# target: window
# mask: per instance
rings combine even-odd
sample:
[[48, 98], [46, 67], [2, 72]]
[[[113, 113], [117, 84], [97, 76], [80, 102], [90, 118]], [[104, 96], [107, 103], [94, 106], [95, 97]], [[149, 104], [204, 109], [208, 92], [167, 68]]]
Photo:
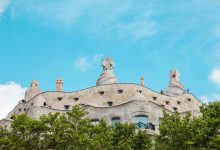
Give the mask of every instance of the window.
[[33, 106], [33, 103], [31, 103], [31, 106]]
[[182, 103], [179, 101], [177, 101], [177, 104], [180, 105]]
[[67, 111], [69, 109], [69, 105], [64, 105], [64, 107]]
[[26, 99], [25, 101], [23, 98], [22, 103], [26, 103]]
[[118, 90], [118, 93], [121, 94], [123, 93], [123, 90]]
[[100, 91], [99, 93], [101, 96], [104, 95], [104, 91]]
[[187, 99], [190, 103], [191, 99], [190, 98]]
[[99, 123], [99, 119], [92, 119], [91, 122], [93, 125], [97, 125]]
[[169, 101], [166, 101], [166, 105], [169, 105]]
[[106, 102], [108, 103], [108, 106], [112, 106], [113, 104], [113, 102], [111, 101]]
[[23, 110], [26, 111], [26, 108]]
[[153, 100], [157, 100], [157, 96], [156, 98], [154, 95]]
[[177, 107], [173, 107], [174, 111], [177, 111]]
[[112, 120], [112, 124], [113, 128], [115, 128], [117, 124], [121, 122], [121, 121], [120, 117], [113, 117]]
[[137, 92], [141, 94], [143, 92], [141, 90], [137, 90]]
[[74, 100], [77, 101], [80, 99], [77, 97], [75, 97]]
[[62, 99], [62, 97], [57, 97], [57, 98], [60, 102]]
[[19, 112], [21, 112], [21, 108], [20, 107]]
[[135, 116], [135, 120], [136, 128], [140, 129], [144, 129], [148, 128], [148, 117], [144, 115], [137, 115], [139, 116]]

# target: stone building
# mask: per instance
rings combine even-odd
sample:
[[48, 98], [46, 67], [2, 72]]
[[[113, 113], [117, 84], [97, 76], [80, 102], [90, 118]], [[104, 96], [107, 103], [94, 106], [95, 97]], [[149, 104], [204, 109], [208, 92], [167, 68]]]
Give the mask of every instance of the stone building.
[[180, 73], [176, 70], [170, 71], [170, 81], [167, 90], [159, 93], [150, 89], [150, 88], [144, 86], [144, 77], [140, 77], [140, 84], [122, 83], [118, 83], [117, 79], [114, 73], [114, 62], [109, 58], [107, 58], [102, 61], [103, 72], [97, 80], [96, 86], [73, 92], [66, 92], [62, 91], [63, 82], [62, 78], [56, 81], [56, 85], [57, 91], [53, 91], [41, 92], [38, 81], [32, 81], [30, 88], [26, 91], [24, 99], [20, 100], [19, 102], [6, 118], [0, 121], [0, 125], [10, 128], [11, 118], [12, 114], [20, 114], [24, 113], [34, 118], [38, 118], [43, 114], [47, 114], [50, 112], [59, 112], [63, 113], [70, 110], [73, 105], [80, 104], [86, 108], [89, 113], [86, 115], [91, 119], [94, 124], [98, 123], [100, 119], [104, 119], [109, 124], [114, 125], [119, 122], [126, 122], [135, 123], [137, 128], [142, 128], [146, 129], [148, 133], [152, 135], [159, 132], [158, 130], [164, 110], [171, 113], [178, 112], [183, 116], [186, 112], [190, 112], [194, 115], [200, 115], [199, 106], [201, 106], [201, 102], [196, 97], [190, 93], [185, 91], [183, 84], [179, 81]]

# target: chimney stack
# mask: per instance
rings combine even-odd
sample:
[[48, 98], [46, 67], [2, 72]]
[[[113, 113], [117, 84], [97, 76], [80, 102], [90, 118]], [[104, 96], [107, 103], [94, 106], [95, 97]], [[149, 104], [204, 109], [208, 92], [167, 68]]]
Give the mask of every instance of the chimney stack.
[[144, 77], [143, 75], [140, 79], [140, 85], [143, 86], [144, 86]]
[[62, 79], [57, 79], [56, 82], [56, 90], [60, 92], [62, 91], [62, 87], [64, 82]]

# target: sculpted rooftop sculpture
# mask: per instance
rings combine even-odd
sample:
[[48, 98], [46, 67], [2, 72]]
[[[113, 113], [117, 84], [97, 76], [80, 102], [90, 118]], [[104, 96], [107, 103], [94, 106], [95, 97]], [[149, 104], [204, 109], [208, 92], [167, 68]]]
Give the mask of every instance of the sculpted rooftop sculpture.
[[117, 81], [116, 76], [115, 76], [113, 71], [114, 67], [115, 66], [113, 61], [112, 59], [107, 57], [108, 58], [106, 58], [102, 61], [103, 73], [102, 73], [97, 81], [96, 85], [101, 85], [108, 84], [117, 83]]
[[27, 89], [25, 93], [25, 100], [28, 101], [34, 97], [35, 96], [41, 93], [41, 90], [39, 88], [39, 84], [37, 80], [33, 80], [31, 83], [30, 88]]
[[170, 79], [169, 86], [168, 86], [166, 94], [170, 96], [175, 96], [183, 94], [185, 90], [184, 91], [184, 86], [179, 80], [180, 74], [177, 70], [173, 70], [171, 71], [170, 72]]

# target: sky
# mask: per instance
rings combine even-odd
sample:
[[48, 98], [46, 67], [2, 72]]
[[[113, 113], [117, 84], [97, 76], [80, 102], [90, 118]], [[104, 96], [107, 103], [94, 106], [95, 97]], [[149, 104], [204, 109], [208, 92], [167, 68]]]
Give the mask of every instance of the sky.
[[39, 80], [41, 91], [54, 91], [56, 88], [55, 80], [61, 77], [64, 81], [64, 91], [75, 91], [94, 86], [102, 70], [101, 65], [101, 60], [106, 57], [111, 57], [115, 63], [115, 73], [120, 83], [135, 83], [139, 84], [141, 75], [145, 77], [145, 86], [157, 91], [166, 90], [169, 82], [169, 71], [176, 68], [181, 74], [180, 80], [188, 90], [204, 103], [220, 99], [220, 5], [220, 0], [214, 0], [134, 0], [33, 0], [0, 0], [0, 118], [4, 118], [24, 96], [25, 90], [29, 87], [31, 80]]

